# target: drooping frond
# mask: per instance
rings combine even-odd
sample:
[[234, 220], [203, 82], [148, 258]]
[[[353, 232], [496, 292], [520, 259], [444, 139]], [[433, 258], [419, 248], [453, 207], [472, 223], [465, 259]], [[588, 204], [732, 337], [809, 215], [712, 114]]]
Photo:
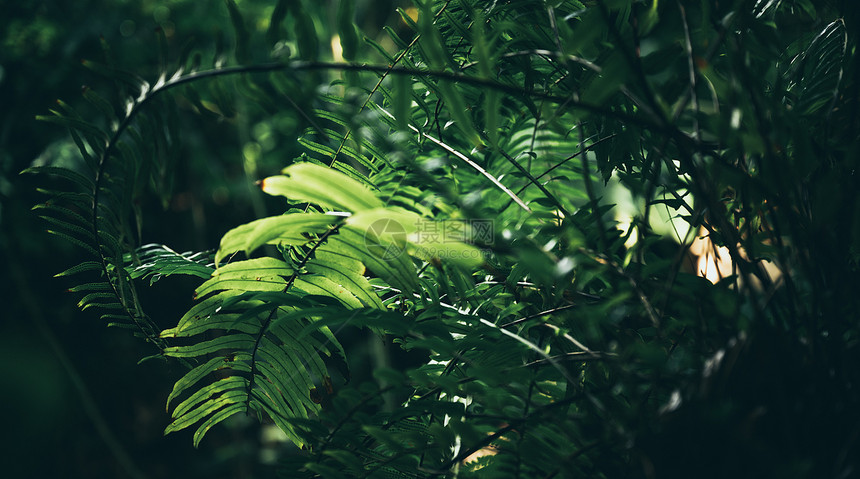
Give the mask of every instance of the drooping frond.
[[209, 278], [214, 270], [214, 263], [211, 259], [211, 255], [205, 252], [189, 252], [179, 253], [164, 245], [154, 244], [148, 244], [139, 248], [133, 258], [130, 254], [126, 261], [130, 264], [127, 268], [132, 279], [149, 279], [149, 284], [151, 285], [163, 278], [175, 274], [190, 275], [205, 279]]
[[[337, 214], [297, 211], [248, 223], [225, 233], [215, 257], [219, 268], [195, 291], [198, 302], [175, 327], [161, 332], [161, 339], [190, 339], [190, 344], [169, 347], [164, 352], [169, 357], [198, 359], [202, 363], [179, 380], [167, 404], [187, 391], [191, 394], [173, 409], [173, 421], [165, 432], [180, 430], [203, 420], [194, 436], [195, 446], [212, 426], [236, 413], [252, 411], [272, 418], [297, 445], [305, 440], [294, 430], [294, 421], [319, 412], [319, 405], [310, 400], [314, 384], [329, 380], [322, 357], [344, 352], [328, 326], [313, 327], [313, 334], [303, 334], [314, 322], [338, 318], [346, 322], [369, 311], [384, 311], [388, 309], [365, 275], [370, 272], [396, 288], [400, 297], [409, 298], [418, 289], [417, 270], [409, 254], [428, 259], [445, 252], [417, 242], [414, 232], [422, 219], [418, 214], [397, 208], [387, 208], [372, 190], [342, 172], [309, 163], [299, 163], [286, 168], [281, 176], [266, 178], [261, 185], [267, 194], [287, 196], [292, 201], [312, 203]], [[242, 251], [248, 257], [264, 244], [277, 245], [285, 254], [284, 258], [260, 257], [221, 264], [221, 260]], [[473, 246], [451, 243], [443, 246], [463, 253]]]

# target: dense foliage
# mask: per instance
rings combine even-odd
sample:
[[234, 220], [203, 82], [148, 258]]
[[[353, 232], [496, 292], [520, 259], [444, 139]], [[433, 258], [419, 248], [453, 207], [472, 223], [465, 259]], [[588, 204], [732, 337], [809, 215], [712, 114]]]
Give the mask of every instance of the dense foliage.
[[[228, 0], [233, 49], [201, 50], [157, 32], [158, 70], [149, 80], [113, 59], [105, 42], [105, 60], [85, 60], [85, 67], [115, 83], [115, 91], [83, 90], [94, 111], [82, 114], [63, 102], [42, 119], [69, 128], [80, 161], [29, 168], [64, 181], [37, 209], [55, 233], [86, 250], [92, 258], [59, 274], [75, 278], [81, 307], [151, 344], [152, 357], [184, 370], [167, 399], [170, 432], [191, 428], [195, 446], [217, 425], [243, 414], [275, 425], [296, 448], [283, 451], [278, 469], [287, 477], [425, 477], [443, 475], [462, 477], [847, 477], [856, 473], [860, 425], [857, 269], [860, 250], [856, 39], [841, 5], [800, 0], [771, 2], [593, 1], [424, 1], [401, 10], [399, 22], [375, 32], [357, 27], [354, 2], [341, 2], [331, 15], [309, 2], [280, 1], [260, 19]], [[187, 149], [208, 150], [206, 137], [238, 129], [241, 178], [281, 202], [247, 192], [258, 219], [230, 226], [218, 244], [181, 254], [164, 239], [150, 237], [154, 201], [170, 205]], [[176, 274], [197, 280], [194, 305], [172, 318], [151, 317], [143, 289]], [[369, 357], [356, 344], [359, 328], [371, 332]], [[224, 164], [215, 160], [198, 174], [217, 177]], [[228, 192], [213, 178], [212, 198]]]

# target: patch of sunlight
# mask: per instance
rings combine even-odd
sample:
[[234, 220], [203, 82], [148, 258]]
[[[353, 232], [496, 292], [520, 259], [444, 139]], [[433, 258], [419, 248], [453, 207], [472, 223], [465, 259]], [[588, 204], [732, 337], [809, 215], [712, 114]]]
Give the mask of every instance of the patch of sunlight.
[[338, 34], [334, 34], [331, 38], [330, 43], [332, 53], [333, 61], [338, 62], [343, 62], [343, 51], [340, 38]]

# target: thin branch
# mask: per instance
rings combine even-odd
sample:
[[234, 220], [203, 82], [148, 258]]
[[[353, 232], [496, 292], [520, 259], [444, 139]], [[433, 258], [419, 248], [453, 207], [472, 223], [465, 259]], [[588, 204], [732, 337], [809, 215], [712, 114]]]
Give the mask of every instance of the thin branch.
[[567, 162], [576, 158], [590, 150], [605, 141], [615, 138], [618, 134], [613, 133], [590, 144], [582, 148], [577, 152], [554, 165], [541, 174], [536, 177], [538, 179], [550, 173]]
[[570, 374], [563, 366], [550, 356], [541, 348], [532, 342], [520, 336], [500, 327], [493, 323], [482, 318], [477, 319], [484, 325], [496, 329], [501, 333], [519, 342], [546, 359], [552, 366], [558, 370], [561, 375], [571, 383], [576, 383], [575, 379]]
[[[526, 211], [531, 212], [531, 209], [518, 196], [482, 167], [465, 155], [459, 152], [452, 147], [434, 137], [422, 132], [412, 125], [407, 125], [411, 130], [426, 139], [436, 144], [448, 152], [467, 164], [482, 175], [491, 181], [495, 186], [501, 190], [517, 203], [520, 207]], [[392, 114], [381, 108], [378, 110], [390, 118], [395, 118]]]
[[[585, 362], [603, 360], [605, 356], [614, 356], [616, 355], [613, 353], [589, 352], [583, 351], [573, 352], [552, 356], [552, 360], [557, 361], [562, 361]], [[549, 362], [548, 359], [539, 359], [525, 364], [521, 367], [530, 367], [544, 364]]]
[[589, 167], [588, 156], [585, 152], [585, 143], [586, 141], [584, 131], [581, 122], [578, 122], [577, 127], [580, 137], [580, 148], [581, 152], [580, 156], [582, 171], [582, 176], [591, 209], [592, 214], [598, 230], [598, 244], [601, 252], [606, 253], [608, 244], [606, 236], [606, 227], [599, 209], [599, 203], [595, 193]]
[[[531, 49], [529, 50], [522, 50], [514, 52], [509, 52], [500, 56], [500, 58], [511, 58], [519, 56], [533, 56], [550, 57], [559, 60], [567, 60], [581, 65], [599, 74], [603, 70], [599, 65], [580, 57], [569, 54], [565, 54], [560, 51], [554, 51], [539, 49]], [[476, 66], [479, 62], [471, 62], [462, 66], [463, 70]]]
[[[695, 138], [700, 140], [701, 134], [699, 129], [698, 116], [700, 112], [698, 98], [696, 91], [697, 85], [697, 75], [695, 63], [693, 55], [692, 43], [685, 9], [680, 0], [675, 0], [680, 11], [683, 26], [685, 35], [685, 48], [687, 56], [690, 87], [689, 89], [693, 107], [695, 113], [693, 117]], [[681, 107], [675, 112], [674, 121], [678, 120], [683, 110]], [[678, 106], [683, 106], [684, 104]]]
[[505, 328], [512, 326], [517, 325], [530, 320], [553, 314], [557, 312], [563, 311], [574, 308], [580, 306], [576, 304], [569, 304], [571, 305], [562, 306], [530, 315], [501, 325], [500, 327]]
[[496, 151], [502, 155], [510, 163], [522, 173], [528, 179], [530, 183], [537, 187], [545, 196], [548, 199], [552, 201], [565, 218], [570, 218], [571, 214], [562, 204], [560, 200], [554, 195], [525, 168], [506, 152], [500, 148], [496, 148]]

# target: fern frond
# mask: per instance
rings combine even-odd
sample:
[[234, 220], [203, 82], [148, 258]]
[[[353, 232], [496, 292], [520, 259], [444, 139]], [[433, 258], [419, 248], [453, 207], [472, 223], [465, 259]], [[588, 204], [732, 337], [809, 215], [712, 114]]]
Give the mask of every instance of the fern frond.
[[[321, 381], [328, 376], [322, 357], [344, 352], [329, 328], [321, 324], [328, 318], [354, 317], [363, 310], [383, 311], [387, 308], [365, 275], [368, 270], [406, 293], [417, 291], [417, 270], [407, 251], [420, 255], [419, 248], [407, 247], [417, 241], [408, 237], [419, 228], [419, 214], [383, 207], [380, 199], [370, 188], [335, 170], [304, 162], [285, 168], [283, 176], [267, 178], [262, 184], [267, 193], [286, 196], [293, 201], [306, 201], [343, 211], [342, 216], [308, 212], [295, 212], [256, 221], [228, 232], [222, 240], [215, 262], [242, 249], [248, 255], [264, 244], [277, 244], [282, 248], [291, 248], [297, 259], [288, 261], [267, 257], [235, 261], [220, 267], [195, 292], [199, 301], [173, 328], [162, 331], [161, 339], [193, 339], [192, 343], [168, 347], [164, 353], [171, 357], [206, 360], [177, 383], [169, 400], [190, 391], [192, 395], [173, 410], [174, 421], [165, 432], [178, 430], [202, 421], [195, 435], [195, 446], [211, 426], [233, 414], [252, 410], [271, 417], [297, 445], [304, 441], [291, 421], [319, 413], [319, 406], [309, 399], [315, 378]], [[379, 220], [393, 220], [400, 224], [400, 230], [373, 229]], [[232, 376], [233, 380], [205, 381], [215, 371]], [[395, 248], [388, 257], [372, 247]], [[218, 358], [239, 366], [222, 365]], [[217, 338], [201, 340], [215, 333]]]
[[243, 251], [247, 254], [257, 249], [264, 244], [302, 245], [308, 242], [313, 235], [322, 234], [334, 224], [342, 220], [336, 216], [316, 213], [308, 214], [287, 214], [280, 216], [259, 219], [233, 229], [223, 236], [215, 258], [216, 264], [220, 264], [222, 259], [239, 251]]
[[[296, 308], [258, 301], [247, 296], [226, 306], [225, 300], [246, 290], [225, 290], [206, 299], [184, 317], [177, 328], [162, 332], [162, 337], [186, 337], [191, 338], [220, 331], [222, 335], [214, 339], [194, 342], [188, 345], [168, 347], [165, 351], [166, 356], [186, 358], [210, 358], [207, 362], [193, 369], [176, 384], [168, 402], [193, 386], [199, 388], [172, 411], [174, 420], [165, 432], [179, 430], [205, 419], [195, 435], [195, 447], [210, 427], [232, 415], [250, 409], [271, 417], [294, 442], [302, 444], [285, 418], [305, 417], [320, 410], [310, 399], [310, 392], [313, 387], [313, 377], [320, 379], [326, 376], [325, 366], [317, 355], [330, 349], [312, 335], [296, 342], [297, 332], [307, 320], [294, 315], [287, 317]], [[220, 375], [229, 374], [227, 378], [200, 387], [200, 382], [217, 370]], [[216, 288], [228, 288], [235, 283], [226, 281]], [[284, 277], [277, 289], [283, 289]]]
[[149, 279], [150, 286], [164, 277], [176, 274], [189, 275], [207, 279], [211, 276], [214, 269], [214, 264], [209, 253], [205, 252], [192, 252], [178, 253], [164, 245], [154, 244], [150, 244], [140, 247], [135, 254], [136, 260], [131, 255], [127, 255], [126, 262], [131, 264], [125, 268], [132, 279]]
[[295, 200], [307, 201], [340, 211], [357, 211], [383, 207], [382, 203], [368, 187], [351, 178], [330, 169], [307, 163], [298, 163], [283, 170], [283, 175], [268, 178], [262, 181], [262, 190], [270, 195], [281, 196], [286, 196]]

